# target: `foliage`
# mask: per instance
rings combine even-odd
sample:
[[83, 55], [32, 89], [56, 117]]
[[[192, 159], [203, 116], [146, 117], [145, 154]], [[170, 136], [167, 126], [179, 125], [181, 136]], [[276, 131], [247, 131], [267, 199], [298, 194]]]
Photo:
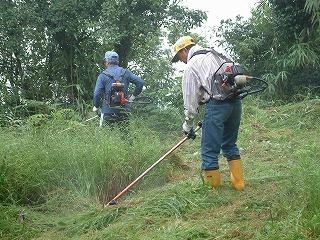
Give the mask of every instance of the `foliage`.
[[[319, 93], [319, 78], [318, 74], [319, 70], [319, 32], [316, 28], [312, 27], [312, 17], [308, 12], [312, 11], [311, 2], [299, 1], [293, 1], [289, 3], [286, 1], [261, 1], [256, 8], [252, 10], [252, 17], [246, 21], [239, 17], [234, 21], [230, 20], [223, 21], [219, 30], [220, 44], [230, 48], [231, 53], [239, 62], [245, 66], [250, 73], [266, 78], [270, 84], [269, 92], [268, 96], [276, 96], [285, 99], [292, 98], [294, 94], [301, 93], [307, 88]], [[305, 11], [305, 6], [308, 11]]]
[[[39, 1], [0, 1], [0, 19], [8, 25], [0, 24], [0, 36], [5, 40], [0, 42], [0, 100], [0, 216], [0, 239], [214, 239], [316, 239], [320, 237], [319, 222], [319, 123], [320, 107], [318, 98], [311, 94], [319, 92], [319, 1], [315, 0], [297, 1], [261, 1], [250, 19], [225, 20], [220, 29], [220, 36], [233, 54], [252, 74], [269, 78], [270, 86], [268, 97], [283, 97], [295, 95], [291, 99], [304, 101], [284, 105], [283, 101], [268, 101], [250, 96], [244, 100], [244, 111], [239, 142], [246, 172], [247, 189], [242, 193], [230, 189], [227, 164], [221, 160], [222, 188], [215, 192], [203, 186], [199, 176], [199, 138], [184, 145], [178, 151], [187, 170], [174, 166], [168, 161], [162, 164], [121, 200], [120, 205], [102, 209], [101, 203], [111, 198], [153, 163], [181, 137], [181, 81], [174, 76], [174, 71], [169, 63], [171, 53], [162, 44], [162, 39], [167, 37], [171, 43], [179, 36], [187, 33], [189, 29], [200, 24], [206, 18], [203, 12], [189, 10], [179, 5], [180, 1], [157, 0], [83, 1]], [[153, 98], [152, 104], [143, 106], [132, 105], [134, 115], [131, 119], [128, 136], [116, 127], [99, 129], [95, 125], [83, 120], [89, 107], [86, 102], [90, 98], [95, 72], [99, 70], [98, 62], [106, 48], [120, 51], [123, 65], [127, 65], [146, 80], [146, 90]], [[61, 109], [62, 105], [49, 102], [76, 103], [76, 108]], [[22, 222], [20, 214], [27, 217]]]
[[[0, 201], [23, 204], [43, 202], [47, 194], [60, 188], [70, 190], [83, 196], [94, 196], [103, 200], [109, 198], [131, 181], [137, 175], [160, 156], [166, 144], [160, 143], [157, 134], [148, 129], [138, 120], [134, 122], [129, 136], [123, 137], [123, 133], [116, 129], [98, 129], [92, 126], [84, 128], [74, 117], [70, 118], [69, 111], [60, 111], [51, 115], [38, 114], [30, 117], [27, 122], [27, 126], [16, 132], [1, 131], [1, 151], [2, 161], [0, 165], [1, 170], [0, 185]], [[160, 182], [166, 179], [157, 173], [153, 178]], [[152, 137], [152, 145], [148, 144]]]
[[305, 9], [307, 12], [312, 14], [312, 18], [313, 24], [317, 26], [319, 30], [320, 22], [320, 1], [318, 0], [306, 0]]
[[[24, 100], [29, 100], [76, 103], [82, 105], [82, 103], [92, 99], [92, 91], [96, 78], [96, 73], [102, 70], [100, 64], [104, 51], [114, 49], [120, 54], [121, 63], [125, 68], [131, 61], [144, 75], [146, 81], [152, 88], [155, 82], [166, 76], [172, 71], [168, 65], [165, 69], [159, 69], [164, 58], [158, 58], [163, 55], [162, 40], [162, 29], [170, 24], [174, 18], [179, 20], [181, 29], [189, 29], [200, 24], [206, 17], [205, 13], [198, 11], [194, 11], [178, 5], [179, 1], [158, 0], [154, 1], [144, 0], [140, 1], [126, 0], [119, 1], [83, 0], [79, 1], [75, 0], [69, 1], [64, 0], [46, 1], [25, 0], [27, 1], [1, 1], [0, 6], [2, 10], [0, 14], [1, 23], [0, 34], [2, 40], [0, 44], [0, 59], [1, 83], [0, 96], [7, 106], [21, 105]], [[148, 69], [154, 73], [149, 76]], [[5, 88], [9, 86], [9, 91]]]
[[[182, 170], [169, 164], [170, 160], [161, 164], [124, 197], [118, 205], [102, 208], [98, 197], [102, 193], [112, 196], [138, 175], [181, 136], [177, 133], [163, 132], [164, 128], [154, 121], [156, 116], [141, 115], [137, 118], [132, 119], [131, 136], [134, 142], [132, 147], [124, 146], [129, 140], [121, 140], [121, 133], [114, 129], [97, 129], [89, 123], [85, 126], [77, 120], [78, 116], [71, 110], [56, 111], [48, 116], [39, 115], [29, 118], [29, 124], [22, 128], [1, 129], [0, 154], [2, 158], [0, 176], [1, 203], [0, 235], [2, 239], [142, 239], [204, 239], [208, 238], [239, 239], [319, 239], [319, 193], [317, 185], [319, 181], [319, 128], [318, 121], [320, 113], [319, 99], [306, 99], [302, 102], [276, 106], [260, 99], [249, 97], [244, 100], [243, 119], [239, 141], [245, 165], [247, 189], [240, 193], [234, 191], [229, 184], [229, 176], [227, 164], [221, 158], [222, 187], [215, 192], [203, 186], [199, 176], [199, 139], [190, 141], [180, 148], [178, 152], [183, 158], [183, 162], [189, 166], [188, 170]], [[163, 111], [158, 114], [159, 121], [178, 122], [180, 117], [171, 111]], [[27, 217], [21, 225], [17, 219], [22, 212]], [[66, 125], [71, 126], [69, 130], [61, 132]], [[33, 124], [40, 119], [46, 119], [39, 124]]]

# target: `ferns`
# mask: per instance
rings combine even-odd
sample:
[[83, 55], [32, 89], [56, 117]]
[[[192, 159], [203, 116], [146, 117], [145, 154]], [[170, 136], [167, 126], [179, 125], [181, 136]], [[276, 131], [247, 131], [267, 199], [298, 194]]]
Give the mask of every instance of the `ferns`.
[[305, 11], [312, 14], [312, 20], [314, 24], [319, 24], [320, 22], [320, 1], [318, 0], [306, 0], [305, 9]]
[[285, 66], [293, 68], [298, 67], [303, 67], [309, 65], [314, 66], [319, 62], [319, 58], [316, 52], [311, 47], [309, 43], [297, 43], [292, 46], [289, 50], [288, 54], [285, 60], [284, 59]]

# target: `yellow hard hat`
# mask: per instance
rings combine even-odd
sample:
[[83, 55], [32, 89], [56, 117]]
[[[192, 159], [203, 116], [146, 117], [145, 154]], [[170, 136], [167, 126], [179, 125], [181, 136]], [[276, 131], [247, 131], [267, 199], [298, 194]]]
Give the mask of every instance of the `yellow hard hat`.
[[171, 61], [172, 62], [177, 62], [179, 60], [177, 55], [180, 50], [185, 48], [190, 45], [194, 45], [195, 43], [193, 38], [189, 36], [184, 36], [180, 38], [179, 38], [173, 46], [174, 56]]

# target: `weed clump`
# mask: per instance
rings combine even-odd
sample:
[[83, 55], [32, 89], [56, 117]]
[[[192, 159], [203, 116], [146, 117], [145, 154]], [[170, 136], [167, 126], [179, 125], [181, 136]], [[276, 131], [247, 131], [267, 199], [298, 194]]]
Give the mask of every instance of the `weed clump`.
[[[38, 115], [29, 119], [27, 128], [21, 128], [17, 131], [8, 131], [0, 128], [0, 154], [2, 158], [0, 165], [0, 202], [24, 204], [31, 204], [42, 203], [50, 193], [62, 188], [82, 196], [93, 197], [105, 201], [122, 189], [157, 159], [168, 145], [162, 143], [159, 136], [156, 132], [143, 127], [142, 123], [132, 122], [126, 135], [117, 128], [98, 128], [92, 125], [80, 125], [68, 124], [74, 120], [64, 119], [64, 114], [57, 114], [53, 117]], [[166, 178], [160, 167], [159, 174], [153, 175], [149, 180], [163, 182]], [[66, 125], [68, 131], [62, 131]]]

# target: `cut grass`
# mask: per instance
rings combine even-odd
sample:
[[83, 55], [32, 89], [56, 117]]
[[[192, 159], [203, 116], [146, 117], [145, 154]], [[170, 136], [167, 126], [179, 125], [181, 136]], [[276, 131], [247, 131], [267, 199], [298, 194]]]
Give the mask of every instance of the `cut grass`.
[[[27, 217], [24, 224], [17, 223], [17, 215], [22, 207], [9, 205], [1, 207], [1, 213], [7, 216], [0, 222], [1, 230], [0, 236], [5, 239], [166, 239], [320, 239], [320, 200], [319, 184], [320, 180], [319, 169], [320, 163], [319, 130], [319, 103], [314, 101], [262, 109], [258, 108], [253, 102], [245, 104], [239, 143], [244, 163], [246, 178], [246, 189], [242, 192], [236, 192], [230, 187], [228, 167], [225, 160], [221, 158], [222, 186], [219, 190], [211, 190], [203, 186], [199, 174], [200, 157], [198, 152], [199, 138], [192, 142], [190, 141], [176, 152], [189, 168], [168, 168], [169, 159], [141, 181], [141, 185], [122, 198], [119, 205], [104, 208], [96, 199], [88, 197], [87, 192], [75, 191], [71, 188], [61, 188], [46, 195], [46, 201], [36, 206], [23, 206]], [[142, 165], [129, 173], [127, 181], [132, 180], [149, 166], [151, 161], [147, 163], [139, 157], [140, 151], [135, 151], [132, 160], [137, 161], [131, 166]], [[160, 156], [162, 151], [155, 152], [147, 135], [139, 143], [141, 152], [147, 156], [155, 155]], [[110, 147], [108, 151], [99, 153], [102, 157], [114, 148]], [[90, 152], [83, 152], [81, 158], [87, 157]], [[165, 172], [167, 176], [162, 178], [158, 175]], [[170, 183], [164, 184], [167, 179], [171, 179]], [[92, 182], [89, 178], [83, 178], [87, 181]], [[172, 145], [171, 141], [166, 146]], [[87, 175], [93, 175], [94, 171]], [[84, 165], [84, 169], [89, 165]]]

